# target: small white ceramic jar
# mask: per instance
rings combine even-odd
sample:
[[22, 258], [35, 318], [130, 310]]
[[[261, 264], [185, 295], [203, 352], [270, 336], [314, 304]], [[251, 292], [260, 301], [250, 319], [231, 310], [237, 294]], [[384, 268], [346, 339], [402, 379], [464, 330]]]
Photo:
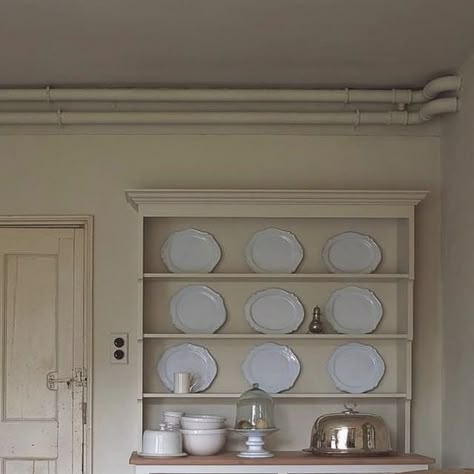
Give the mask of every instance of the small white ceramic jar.
[[161, 456], [170, 456], [182, 454], [182, 435], [178, 430], [170, 429], [163, 423], [160, 426], [159, 430], [145, 430], [143, 434], [143, 446], [142, 451], [144, 455]]

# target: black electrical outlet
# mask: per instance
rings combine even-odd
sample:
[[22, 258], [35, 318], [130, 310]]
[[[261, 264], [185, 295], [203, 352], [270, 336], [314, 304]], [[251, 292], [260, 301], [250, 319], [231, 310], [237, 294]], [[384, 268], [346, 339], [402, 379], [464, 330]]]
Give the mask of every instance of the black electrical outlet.
[[121, 360], [123, 359], [125, 355], [123, 350], [119, 349], [114, 352], [114, 358], [117, 360]]
[[125, 342], [123, 338], [122, 337], [118, 337], [114, 339], [114, 345], [118, 348], [120, 348], [124, 346]]
[[109, 346], [110, 362], [113, 364], [128, 364], [128, 333], [110, 333]]

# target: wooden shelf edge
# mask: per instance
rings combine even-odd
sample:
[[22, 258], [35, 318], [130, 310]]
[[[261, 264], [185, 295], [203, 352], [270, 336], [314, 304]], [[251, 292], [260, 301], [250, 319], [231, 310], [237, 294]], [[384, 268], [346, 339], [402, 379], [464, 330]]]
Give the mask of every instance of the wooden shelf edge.
[[302, 280], [313, 281], [311, 280], [342, 281], [352, 280], [367, 281], [371, 280], [380, 281], [410, 280], [410, 275], [407, 273], [379, 274], [375, 273], [367, 274], [318, 273], [306, 273], [281, 274], [271, 273], [272, 274], [262, 273], [147, 273], [143, 274], [142, 279], [147, 280], [161, 279], [164, 280], [177, 280], [181, 281], [190, 280], [212, 280], [216, 281], [223, 280], [249, 280], [260, 281], [264, 280], [277, 281], [297, 281]]
[[241, 339], [245, 340], [274, 339], [278, 339], [291, 340], [289, 339], [304, 340], [310, 339], [321, 340], [409, 340], [408, 334], [319, 334], [247, 334], [243, 333], [227, 334], [186, 334], [164, 333], [144, 333], [142, 338], [139, 337], [138, 340], [147, 339], [212, 339], [216, 340], [223, 339]]
[[[272, 397], [276, 399], [362, 399], [407, 399], [407, 393], [365, 393], [361, 394], [339, 393], [280, 393], [278, 394], [272, 394]], [[242, 393], [191, 393], [187, 394], [165, 393], [156, 393], [146, 392], [142, 395], [144, 399], [201, 399], [230, 399], [239, 398]]]
[[140, 456], [134, 451], [130, 458], [129, 463], [133, 465], [226, 465], [313, 465], [427, 465], [432, 464], [436, 461], [432, 458], [416, 454], [410, 454], [396, 453], [386, 456], [355, 457], [351, 456], [338, 456], [334, 457], [320, 456], [315, 456], [298, 451], [275, 451], [273, 458], [250, 459], [240, 458], [236, 456], [237, 452], [226, 452], [211, 456], [190, 456], [179, 458], [156, 458]]

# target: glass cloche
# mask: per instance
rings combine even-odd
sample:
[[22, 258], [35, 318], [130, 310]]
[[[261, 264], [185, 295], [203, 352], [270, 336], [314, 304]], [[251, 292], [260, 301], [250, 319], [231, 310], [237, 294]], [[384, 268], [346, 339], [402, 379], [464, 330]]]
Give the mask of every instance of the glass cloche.
[[243, 393], [237, 401], [236, 412], [236, 416], [235, 429], [259, 430], [274, 429], [275, 427], [273, 419], [273, 398], [266, 392], [259, 388], [258, 384], [253, 384], [252, 388]]

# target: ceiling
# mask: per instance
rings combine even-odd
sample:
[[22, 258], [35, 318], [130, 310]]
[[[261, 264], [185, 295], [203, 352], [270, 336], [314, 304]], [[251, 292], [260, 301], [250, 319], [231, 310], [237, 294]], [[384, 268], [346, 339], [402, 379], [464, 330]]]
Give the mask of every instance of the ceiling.
[[141, 86], [299, 87], [350, 86], [369, 87], [418, 86], [441, 74], [454, 72], [474, 51], [474, 0], [139, 0], [0, 0], [0, 86], [134, 85]]

